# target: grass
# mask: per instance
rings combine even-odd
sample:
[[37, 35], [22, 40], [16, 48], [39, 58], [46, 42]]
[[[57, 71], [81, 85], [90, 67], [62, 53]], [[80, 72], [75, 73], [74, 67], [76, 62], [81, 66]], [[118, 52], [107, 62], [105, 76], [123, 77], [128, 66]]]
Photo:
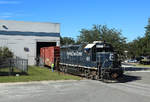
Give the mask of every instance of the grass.
[[134, 64], [138, 67], [150, 67], [150, 65], [146, 65], [140, 64]]
[[150, 69], [150, 65], [146, 65], [138, 63], [129, 63], [132, 65], [139, 67], [149, 67]]
[[[50, 70], [46, 68], [43, 68], [35, 66], [29, 66], [28, 73], [29, 74], [24, 74], [19, 71], [16, 69], [14, 69], [14, 74], [13, 72], [12, 76], [7, 76], [9, 75], [8, 73], [9, 69], [8, 68], [2, 69], [0, 69], [0, 75], [1, 73], [0, 79], [0, 83], [13, 82], [22, 82], [37, 81], [52, 80], [80, 80], [80, 77], [71, 75], [69, 75], [61, 73], [60, 74], [57, 72], [53, 72]], [[19, 76], [16, 76], [16, 74], [19, 74]]]

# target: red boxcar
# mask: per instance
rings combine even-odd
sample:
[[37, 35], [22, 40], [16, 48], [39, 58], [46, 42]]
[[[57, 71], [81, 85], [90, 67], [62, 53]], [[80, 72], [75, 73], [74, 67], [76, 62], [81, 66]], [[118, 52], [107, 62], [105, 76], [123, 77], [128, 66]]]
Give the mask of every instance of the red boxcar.
[[51, 67], [52, 62], [56, 67], [58, 65], [60, 57], [60, 47], [56, 46], [51, 46], [53, 47], [44, 47], [40, 49], [40, 57], [42, 58], [44, 65], [50, 66]]

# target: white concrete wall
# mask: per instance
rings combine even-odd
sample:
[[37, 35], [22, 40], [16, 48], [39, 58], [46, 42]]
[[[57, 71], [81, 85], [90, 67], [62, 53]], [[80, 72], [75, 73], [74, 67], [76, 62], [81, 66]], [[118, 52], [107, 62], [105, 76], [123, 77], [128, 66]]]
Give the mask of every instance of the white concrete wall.
[[[60, 38], [58, 37], [45, 37], [41, 36], [43, 37], [39, 36], [17, 36], [19, 35], [14, 36], [6, 35], [1, 35], [0, 33], [0, 46], [7, 46], [14, 54], [15, 55], [25, 59], [28, 59], [29, 63], [29, 65], [33, 65], [36, 64], [35, 57], [36, 59], [36, 42], [56, 42], [57, 46], [61, 45], [60, 44]], [[24, 46], [25, 47], [29, 48], [29, 52], [25, 52], [24, 50]]]
[[[18, 21], [4, 20], [0, 20], [0, 30], [9, 31], [13, 31], [28, 32], [38, 32], [53, 33], [60, 33], [60, 24], [58, 23], [42, 22], [30, 22]], [[6, 27], [3, 27], [4, 26]]]

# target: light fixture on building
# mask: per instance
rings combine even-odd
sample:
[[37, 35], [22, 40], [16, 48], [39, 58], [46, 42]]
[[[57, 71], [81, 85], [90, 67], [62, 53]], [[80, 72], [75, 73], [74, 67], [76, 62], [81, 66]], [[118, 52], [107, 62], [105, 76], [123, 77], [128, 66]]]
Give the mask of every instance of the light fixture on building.
[[2, 26], [3, 28], [7, 30], [9, 28], [7, 26], [3, 25]]
[[27, 52], [29, 52], [29, 48], [25, 47], [24, 46], [24, 51]]

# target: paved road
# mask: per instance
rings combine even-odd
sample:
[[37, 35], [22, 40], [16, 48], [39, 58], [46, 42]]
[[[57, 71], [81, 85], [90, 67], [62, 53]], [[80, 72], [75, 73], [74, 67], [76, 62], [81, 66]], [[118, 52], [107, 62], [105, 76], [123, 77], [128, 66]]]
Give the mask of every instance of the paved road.
[[133, 66], [127, 65], [123, 65], [124, 71], [125, 69], [125, 74], [131, 76], [129, 79], [133, 80], [131, 79], [138, 81], [140, 83], [145, 83], [150, 85], [150, 67], [138, 67], [131, 65]]
[[[132, 78], [134, 82], [135, 81], [142, 84], [148, 84], [150, 87], [150, 71], [129, 71], [131, 72], [127, 71], [129, 72], [125, 72], [125, 74], [130, 76], [132, 77], [128, 79], [132, 80]], [[131, 82], [132, 82], [132, 81], [131, 80]]]
[[[14, 85], [6, 84], [0, 84], [0, 102], [150, 102], [150, 85], [146, 83], [142, 82], [142, 84], [140, 81], [135, 79], [131, 81], [128, 80], [126, 83], [104, 83], [99, 81], [89, 80], [74, 81], [60, 82], [42, 82], [23, 84], [12, 84]], [[131, 73], [127, 73], [130, 74], [131, 76]]]

